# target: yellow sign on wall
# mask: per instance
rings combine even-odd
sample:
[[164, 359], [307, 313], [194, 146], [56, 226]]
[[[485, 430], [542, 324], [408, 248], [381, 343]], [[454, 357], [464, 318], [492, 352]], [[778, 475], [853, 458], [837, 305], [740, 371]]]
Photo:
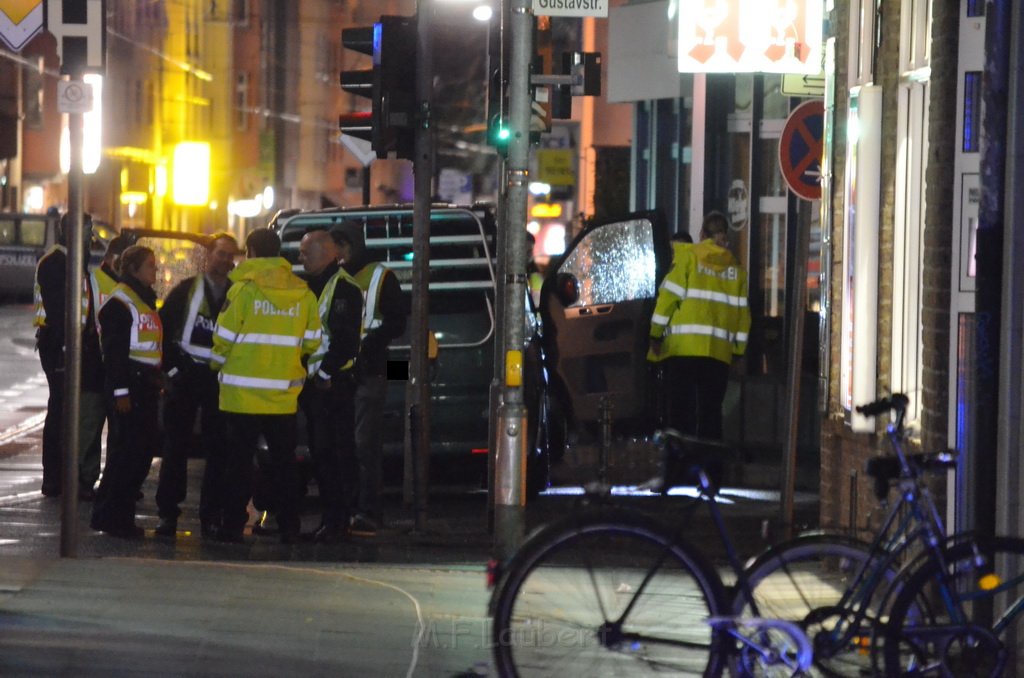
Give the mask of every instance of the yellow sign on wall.
[[573, 153], [572, 149], [541, 149], [536, 151], [538, 181], [555, 186], [574, 186], [576, 182]]
[[18, 52], [44, 27], [44, 19], [43, 0], [0, 0], [0, 40], [14, 51]]

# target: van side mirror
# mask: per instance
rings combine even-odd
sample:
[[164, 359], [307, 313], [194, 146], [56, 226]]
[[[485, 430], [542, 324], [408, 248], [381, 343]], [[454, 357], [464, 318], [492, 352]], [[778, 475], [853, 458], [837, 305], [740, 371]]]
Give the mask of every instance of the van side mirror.
[[577, 278], [573, 275], [569, 273], [558, 273], [555, 282], [555, 293], [562, 304], [567, 307], [572, 305], [579, 300], [579, 284]]

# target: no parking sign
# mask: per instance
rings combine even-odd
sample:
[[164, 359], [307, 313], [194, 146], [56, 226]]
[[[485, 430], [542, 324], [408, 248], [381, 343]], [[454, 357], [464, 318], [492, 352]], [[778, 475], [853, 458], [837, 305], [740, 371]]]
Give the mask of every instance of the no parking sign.
[[802, 104], [792, 111], [785, 124], [779, 144], [779, 156], [781, 172], [789, 188], [801, 198], [807, 200], [816, 200], [821, 198], [821, 163], [823, 151], [824, 108], [822, 101], [809, 101]]

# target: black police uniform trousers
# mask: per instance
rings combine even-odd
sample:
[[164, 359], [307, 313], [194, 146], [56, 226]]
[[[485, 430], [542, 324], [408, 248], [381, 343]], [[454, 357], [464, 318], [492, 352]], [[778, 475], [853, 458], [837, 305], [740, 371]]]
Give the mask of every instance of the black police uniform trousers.
[[268, 451], [264, 472], [272, 485], [273, 501], [277, 523], [282, 535], [294, 536], [299, 533], [300, 523], [299, 509], [300, 479], [295, 454], [297, 427], [296, 414], [249, 414], [222, 411], [226, 435], [224, 460], [226, 476], [222, 505], [223, 511], [222, 530], [228, 534], [241, 534], [248, 520], [248, 503], [253, 494], [254, 464], [259, 439], [262, 434], [267, 445]]
[[41, 365], [48, 384], [47, 410], [44, 422], [42, 445], [42, 461], [43, 469], [42, 492], [50, 497], [61, 494], [62, 482], [63, 448], [62, 444], [64, 395], [63, 347], [52, 348], [40, 346], [39, 350]]
[[722, 408], [728, 380], [729, 364], [709, 357], [675, 356], [664, 360], [666, 372], [666, 391], [668, 398], [668, 425], [685, 434], [713, 440], [722, 440], [723, 418]]
[[180, 506], [187, 496], [187, 465], [191, 450], [197, 441], [194, 436], [194, 423], [198, 413], [200, 424], [200, 436], [198, 443], [202, 456], [206, 459], [200, 492], [199, 515], [202, 524], [219, 525], [222, 519], [222, 498], [225, 479], [224, 464], [225, 451], [224, 422], [219, 406], [219, 386], [216, 373], [204, 364], [196, 363], [185, 368], [165, 399], [163, 417], [166, 437], [160, 469], [156, 500], [159, 516], [165, 519], [176, 520], [181, 513]]
[[355, 382], [348, 374], [340, 374], [332, 380], [329, 389], [318, 390], [312, 382], [307, 382], [303, 392], [304, 410], [310, 420], [312, 459], [322, 512], [322, 524], [335, 528], [344, 528], [354, 511], [359, 485], [358, 479], [359, 469], [356, 458], [354, 398]]
[[159, 402], [158, 371], [147, 367], [132, 370], [129, 384], [131, 409], [128, 413], [119, 413], [112, 406], [108, 422], [110, 429], [107, 454], [100, 483], [93, 506], [91, 525], [94, 529], [109, 529], [122, 530], [134, 526], [137, 495], [148, 474], [154, 454], [159, 444], [158, 418]]

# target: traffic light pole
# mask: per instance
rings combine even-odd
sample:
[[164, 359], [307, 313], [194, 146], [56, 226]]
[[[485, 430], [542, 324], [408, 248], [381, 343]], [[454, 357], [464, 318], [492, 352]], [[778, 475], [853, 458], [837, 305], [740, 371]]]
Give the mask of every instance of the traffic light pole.
[[431, 21], [433, 13], [432, 0], [418, 2], [416, 91], [417, 113], [414, 144], [414, 170], [413, 243], [412, 295], [410, 377], [407, 387], [407, 401], [409, 405], [409, 436], [412, 446], [415, 527], [418, 532], [425, 530], [428, 489], [430, 440], [428, 428], [430, 396], [428, 373], [427, 341], [429, 309], [429, 261], [430, 215], [433, 169], [433, 146], [431, 114], [433, 78]]
[[529, 0], [503, 0], [511, 3], [509, 15], [510, 53], [509, 92], [509, 120], [511, 132], [505, 169], [506, 192], [504, 229], [506, 237], [504, 289], [504, 395], [499, 411], [496, 435], [494, 492], [494, 545], [496, 557], [503, 560], [511, 556], [523, 538], [525, 519], [526, 414], [522, 385], [522, 360], [524, 341], [525, 300], [527, 291], [526, 260], [526, 225], [529, 172], [529, 132], [531, 105], [529, 86], [533, 20]]

